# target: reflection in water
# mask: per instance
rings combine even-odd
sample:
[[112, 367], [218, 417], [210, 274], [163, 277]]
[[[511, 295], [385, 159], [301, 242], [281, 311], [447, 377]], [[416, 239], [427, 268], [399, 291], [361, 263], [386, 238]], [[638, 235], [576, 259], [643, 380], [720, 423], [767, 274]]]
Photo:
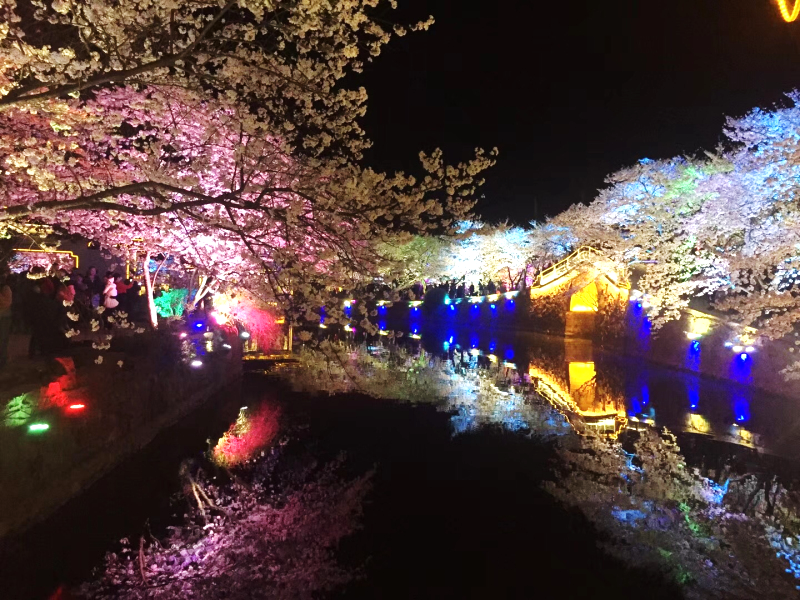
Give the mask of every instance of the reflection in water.
[[699, 372], [701, 359], [701, 346], [700, 341], [696, 340], [691, 340], [687, 347], [684, 367], [690, 371]]
[[546, 399], [558, 410], [563, 413], [573, 425], [579, 428], [589, 428], [615, 436], [625, 424], [624, 404], [621, 395], [613, 396], [598, 386], [597, 376], [594, 362], [569, 362], [566, 366], [566, 382], [558, 368], [545, 364], [544, 360], [532, 360], [529, 364], [528, 373], [530, 384], [536, 392]]
[[640, 354], [644, 354], [649, 350], [652, 330], [652, 324], [647, 314], [647, 307], [644, 302], [641, 298], [636, 301], [632, 302], [628, 315], [627, 331], [635, 332], [635, 339], [637, 346], [636, 351]]
[[569, 392], [577, 404], [579, 409], [583, 411], [592, 411], [595, 398], [595, 380], [596, 374], [594, 362], [568, 362]]
[[[687, 340], [686, 371], [679, 371], [657, 366], [641, 360], [600, 352], [588, 343], [566, 342], [562, 339], [531, 335], [504, 336], [501, 332], [452, 330], [426, 333], [423, 340], [430, 351], [461, 364], [463, 377], [469, 369], [495, 371], [511, 370], [517, 382], [513, 387], [518, 395], [530, 390], [553, 405], [575, 428], [596, 430], [616, 436], [625, 428], [661, 427], [710, 437], [714, 439], [787, 456], [796, 456], [800, 448], [800, 425], [791, 400], [763, 393], [747, 386], [751, 383], [752, 356], [736, 354], [731, 357], [731, 381], [711, 380], [698, 375], [702, 348], [699, 340]], [[518, 409], [521, 398], [494, 394], [500, 411], [489, 420], [515, 422], [511, 414]], [[477, 416], [466, 409], [459, 413], [459, 428], [468, 428]], [[643, 330], [649, 332], [646, 316], [638, 315]]]
[[689, 409], [693, 411], [699, 410], [700, 392], [699, 378], [696, 376], [690, 376], [686, 378], [686, 386]]
[[447, 363], [450, 376], [448, 399], [448, 408], [455, 413], [450, 419], [455, 434], [475, 431], [487, 425], [499, 425], [510, 431], [533, 430], [555, 434], [567, 431], [570, 425], [555, 413], [548, 415], [533, 405], [527, 392], [529, 388], [512, 363], [488, 360], [485, 364], [481, 359], [479, 352], [466, 352], [456, 351]]
[[279, 430], [279, 410], [269, 405], [262, 405], [252, 412], [246, 407], [241, 408], [237, 419], [218, 441], [211, 454], [212, 459], [217, 465], [230, 468], [245, 462], [255, 457], [256, 453], [271, 444]]
[[[530, 361], [527, 372], [520, 371], [515, 362], [500, 359], [496, 353], [500, 343], [491, 337], [483, 347], [477, 332], [464, 336], [464, 345], [455, 333], [443, 340], [441, 347], [448, 357], [446, 363], [450, 379], [447, 396], [450, 408], [454, 410], [453, 425], [456, 432], [471, 430], [490, 423], [499, 424], [510, 430], [528, 429], [558, 431], [570, 425], [580, 430], [592, 429], [615, 436], [625, 426], [624, 395], [613, 386], [598, 380], [594, 360], [577, 360], [565, 363], [562, 355], [558, 361], [542, 354], [538, 361]], [[533, 406], [537, 397], [548, 401], [567, 421], [556, 419], [555, 413], [549, 416]], [[510, 344], [503, 353], [506, 358], [512, 358], [517, 354]], [[554, 422], [536, 423], [544, 418]]]

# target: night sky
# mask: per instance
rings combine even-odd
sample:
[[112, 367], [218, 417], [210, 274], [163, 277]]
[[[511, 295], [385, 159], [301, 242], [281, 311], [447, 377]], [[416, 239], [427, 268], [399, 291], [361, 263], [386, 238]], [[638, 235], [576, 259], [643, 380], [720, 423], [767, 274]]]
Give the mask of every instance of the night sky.
[[800, 86], [800, 22], [783, 23], [773, 0], [613, 0], [487, 1], [461, 0], [400, 0], [406, 7], [386, 15], [396, 23], [432, 13], [438, 22], [427, 32], [416, 33], [392, 42], [359, 81], [370, 92], [369, 111], [364, 125], [375, 144], [367, 159], [375, 166], [390, 170], [412, 168], [418, 151], [442, 147], [450, 161], [464, 160], [476, 146], [500, 148], [499, 162], [489, 173], [476, 211], [489, 221], [510, 220], [521, 224], [555, 214], [574, 203], [592, 201], [605, 176], [642, 158], [665, 158], [682, 154], [698, 154], [719, 144], [725, 115], [741, 115], [754, 106], [768, 107], [783, 100], [783, 92]]

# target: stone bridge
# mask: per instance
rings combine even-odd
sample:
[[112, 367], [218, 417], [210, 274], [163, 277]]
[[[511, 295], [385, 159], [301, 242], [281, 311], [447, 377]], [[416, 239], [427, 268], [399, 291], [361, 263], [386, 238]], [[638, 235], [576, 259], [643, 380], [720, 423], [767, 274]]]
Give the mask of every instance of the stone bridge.
[[565, 301], [565, 335], [569, 337], [591, 337], [595, 327], [596, 314], [610, 305], [624, 306], [629, 294], [629, 285], [620, 274], [620, 267], [595, 248], [584, 246], [579, 248], [557, 263], [539, 273], [530, 291], [531, 301], [548, 297], [560, 300], [568, 299], [568, 307]]

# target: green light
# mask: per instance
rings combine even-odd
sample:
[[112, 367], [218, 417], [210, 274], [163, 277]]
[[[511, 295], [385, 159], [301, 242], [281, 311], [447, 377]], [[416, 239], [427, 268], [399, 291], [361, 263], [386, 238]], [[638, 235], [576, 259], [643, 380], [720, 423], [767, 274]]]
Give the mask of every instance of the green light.
[[49, 429], [49, 424], [45, 423], [32, 423], [28, 428], [30, 433], [36, 433], [45, 431]]

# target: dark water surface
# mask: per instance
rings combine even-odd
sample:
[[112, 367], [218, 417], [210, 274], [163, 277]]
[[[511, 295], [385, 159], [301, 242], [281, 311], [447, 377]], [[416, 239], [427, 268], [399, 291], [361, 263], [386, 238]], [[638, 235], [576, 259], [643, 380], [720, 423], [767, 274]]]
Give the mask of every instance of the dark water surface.
[[365, 577], [341, 592], [338, 597], [363, 599], [552, 598], [681, 598], [680, 592], [654, 574], [633, 570], [600, 552], [591, 525], [577, 513], [564, 510], [539, 488], [543, 479], [547, 477], [550, 454], [542, 446], [521, 436], [492, 427], [453, 438], [449, 415], [427, 406], [416, 407], [354, 396], [322, 402], [297, 397], [289, 408], [294, 417], [309, 423], [321, 455], [345, 450], [357, 469], [377, 464], [375, 487], [366, 510], [363, 530], [345, 543], [341, 551], [347, 560], [365, 564]]
[[591, 526], [578, 514], [561, 509], [539, 488], [548, 471], [549, 451], [521, 435], [489, 429], [453, 438], [450, 415], [428, 406], [411, 406], [359, 396], [316, 398], [277, 389], [277, 382], [264, 378], [247, 379], [241, 394], [222, 394], [184, 422], [161, 435], [151, 446], [125, 463], [37, 527], [3, 545], [0, 561], [0, 588], [4, 599], [46, 598], [85, 579], [122, 537], [136, 539], [150, 527], [157, 536], [169, 523], [180, 524], [182, 504], [170, 505], [170, 496], [179, 491], [178, 466], [183, 459], [197, 457], [207, 448], [206, 439], [220, 435], [233, 420], [242, 404], [279, 403], [287, 427], [299, 426], [300, 443], [324, 461], [345, 451], [348, 467], [355, 476], [377, 466], [373, 491], [368, 498], [362, 530], [343, 544], [340, 553], [345, 563], [363, 567], [363, 578], [336, 595], [351, 598], [594, 598], [612, 593], [617, 598], [633, 597], [654, 584], [648, 598], [676, 598], [680, 595], [654, 575], [632, 570], [599, 552]]
[[[181, 461], [198, 457], [230, 426], [242, 406], [268, 402], [281, 405], [285, 427], [292, 429], [306, 448], [323, 460], [344, 452], [354, 476], [377, 466], [374, 489], [369, 497], [362, 530], [341, 545], [341, 559], [352, 565], [363, 565], [363, 577], [338, 594], [346, 598], [438, 599], [445, 598], [680, 598], [680, 592], [654, 574], [630, 569], [598, 550], [596, 533], [581, 515], [558, 506], [540, 487], [549, 474], [549, 447], [494, 426], [453, 437], [453, 416], [430, 407], [406, 405], [355, 395], [318, 399], [288, 391], [273, 379], [251, 376], [239, 390], [222, 393], [59, 510], [54, 516], [23, 534], [0, 543], [0, 598], [31, 600], [50, 597], [61, 585], [68, 587], [85, 580], [122, 537], [136, 539], [146, 530], [146, 521], [157, 536], [168, 524], [180, 524], [183, 505], [169, 502], [180, 489], [178, 471]], [[533, 336], [470, 331], [426, 333], [413, 342], [444, 358], [464, 364], [521, 372], [556, 395], [568, 396], [586, 415], [618, 415], [628, 428], [665, 425], [703, 442], [765, 449], [790, 457], [800, 446], [792, 400], [763, 394], [729, 382], [715, 381], [598, 352], [589, 346]]]

